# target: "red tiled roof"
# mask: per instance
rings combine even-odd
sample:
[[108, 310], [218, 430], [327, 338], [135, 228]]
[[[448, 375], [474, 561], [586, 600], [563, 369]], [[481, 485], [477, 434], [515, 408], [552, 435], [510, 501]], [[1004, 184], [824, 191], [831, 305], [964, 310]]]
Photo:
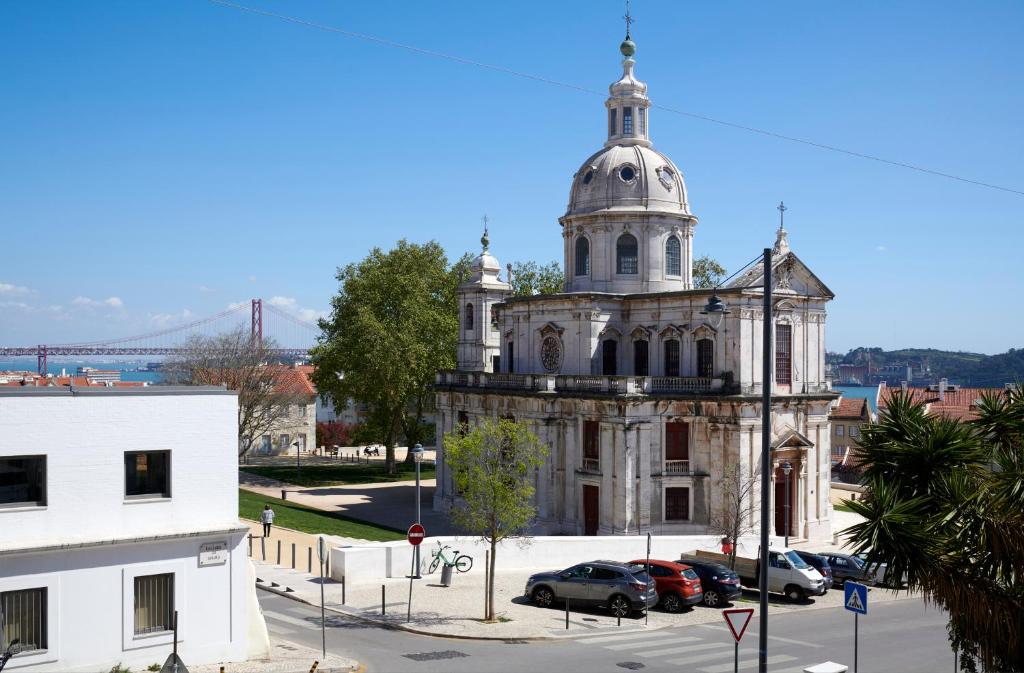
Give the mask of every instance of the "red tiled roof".
[[[6, 377], [10, 380], [0, 386], [9, 387], [31, 386], [36, 387], [58, 386], [93, 387], [108, 387], [108, 384], [100, 381], [91, 381], [85, 376], [73, 376], [69, 375], [45, 377], [33, 372], [26, 371], [22, 372], [0, 372], [0, 376]], [[141, 381], [117, 381], [110, 384], [114, 387], [140, 387], [146, 384]]]
[[862, 398], [851, 398], [841, 397], [836, 407], [832, 409], [831, 418], [851, 418], [860, 419], [868, 417], [867, 407], [868, 403], [866, 399]]
[[278, 379], [277, 387], [279, 391], [314, 396], [317, 394], [316, 388], [312, 381], [311, 376], [315, 368], [310, 365], [297, 365], [292, 367], [284, 366], [276, 366]]
[[[976, 402], [986, 395], [1000, 395], [1005, 393], [1004, 388], [987, 388], [961, 387], [954, 390], [948, 388], [944, 394], [944, 399], [940, 400], [939, 392], [922, 388], [909, 388], [904, 392], [915, 402], [927, 404], [927, 413], [962, 420], [971, 420], [977, 416]], [[893, 396], [904, 391], [898, 387], [885, 387], [880, 390], [879, 401], [879, 407], [884, 409]]]

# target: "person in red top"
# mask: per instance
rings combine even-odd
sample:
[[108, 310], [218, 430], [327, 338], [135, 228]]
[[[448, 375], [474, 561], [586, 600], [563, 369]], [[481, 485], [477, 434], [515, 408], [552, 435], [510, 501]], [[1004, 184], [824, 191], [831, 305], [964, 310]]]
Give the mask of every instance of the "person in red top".
[[730, 540], [728, 536], [724, 536], [721, 540], [721, 549], [722, 553], [726, 555], [730, 555], [734, 549], [734, 545]]

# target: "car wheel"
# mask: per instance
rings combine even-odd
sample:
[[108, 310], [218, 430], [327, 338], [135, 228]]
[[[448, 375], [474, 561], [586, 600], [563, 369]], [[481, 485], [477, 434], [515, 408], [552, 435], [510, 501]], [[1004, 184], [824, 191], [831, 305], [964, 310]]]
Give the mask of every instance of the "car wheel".
[[796, 602], [805, 599], [805, 592], [800, 587], [793, 585], [788, 585], [785, 589], [785, 594], [788, 600], [792, 602]]
[[673, 613], [679, 613], [684, 607], [681, 597], [675, 593], [668, 593], [661, 598], [660, 605], [666, 612]]
[[632, 612], [632, 606], [629, 600], [624, 596], [620, 594], [612, 597], [608, 605], [610, 611], [613, 617], [628, 617]]
[[720, 607], [723, 601], [721, 596], [714, 589], [709, 591], [705, 591], [703, 597], [703, 602], [707, 607], [716, 608]]
[[555, 597], [553, 591], [547, 587], [540, 587], [535, 589], [532, 596], [534, 604], [539, 607], [546, 608], [552, 607], [555, 601]]

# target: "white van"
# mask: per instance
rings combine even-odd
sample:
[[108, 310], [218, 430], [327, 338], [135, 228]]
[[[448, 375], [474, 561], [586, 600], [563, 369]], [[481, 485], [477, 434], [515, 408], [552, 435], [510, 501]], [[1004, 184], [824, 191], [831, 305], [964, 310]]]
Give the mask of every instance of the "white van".
[[[783, 594], [790, 600], [797, 601], [809, 596], [824, 595], [827, 590], [821, 575], [798, 556], [793, 550], [783, 547], [774, 547], [769, 550], [768, 559], [768, 591]], [[749, 558], [736, 556], [735, 571], [739, 576], [744, 585], [753, 588], [759, 588], [759, 558]], [[720, 553], [699, 550], [692, 554], [729, 566], [729, 556]]]

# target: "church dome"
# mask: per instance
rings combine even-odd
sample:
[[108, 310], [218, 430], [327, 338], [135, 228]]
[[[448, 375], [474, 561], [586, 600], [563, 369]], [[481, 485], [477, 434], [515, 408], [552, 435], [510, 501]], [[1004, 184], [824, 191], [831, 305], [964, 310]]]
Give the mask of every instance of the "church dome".
[[576, 173], [572, 186], [566, 215], [576, 215], [607, 211], [643, 211], [690, 215], [685, 184], [679, 170], [668, 157], [648, 146], [638, 144], [626, 145], [615, 144], [605, 147], [587, 159]]

